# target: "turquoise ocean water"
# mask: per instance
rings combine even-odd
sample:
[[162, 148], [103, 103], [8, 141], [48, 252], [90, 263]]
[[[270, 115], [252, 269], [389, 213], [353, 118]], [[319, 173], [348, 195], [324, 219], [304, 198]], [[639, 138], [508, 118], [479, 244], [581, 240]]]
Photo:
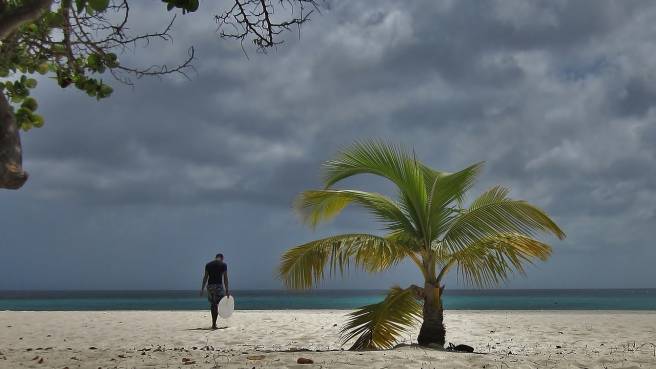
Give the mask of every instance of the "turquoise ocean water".
[[[656, 289], [569, 290], [446, 290], [444, 298], [445, 309], [518, 310], [656, 310]], [[0, 291], [0, 310], [184, 310], [198, 310], [207, 308], [207, 301], [198, 295], [198, 291], [7, 291]], [[382, 300], [385, 290], [319, 290], [304, 292], [282, 291], [245, 290], [234, 292], [237, 309], [246, 310], [295, 309], [351, 309]]]

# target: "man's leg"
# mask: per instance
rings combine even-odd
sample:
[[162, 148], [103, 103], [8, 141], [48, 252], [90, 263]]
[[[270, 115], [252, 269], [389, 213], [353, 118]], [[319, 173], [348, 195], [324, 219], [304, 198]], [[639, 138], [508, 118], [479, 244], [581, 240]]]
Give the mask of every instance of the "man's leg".
[[211, 306], [212, 324], [212, 328], [215, 329], [217, 328], [216, 323], [218, 315], [218, 304], [212, 303]]

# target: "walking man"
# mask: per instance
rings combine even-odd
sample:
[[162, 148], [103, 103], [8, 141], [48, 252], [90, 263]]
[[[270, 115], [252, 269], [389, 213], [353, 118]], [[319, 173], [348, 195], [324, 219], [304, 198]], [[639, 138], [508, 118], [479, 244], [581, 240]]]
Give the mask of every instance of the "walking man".
[[223, 254], [220, 253], [216, 255], [215, 260], [214, 260], [206, 264], [200, 293], [201, 297], [206, 286], [207, 288], [208, 296], [212, 319], [212, 330], [218, 329], [216, 323], [218, 315], [218, 302], [225, 296], [230, 296], [228, 280], [227, 265], [224, 261]]

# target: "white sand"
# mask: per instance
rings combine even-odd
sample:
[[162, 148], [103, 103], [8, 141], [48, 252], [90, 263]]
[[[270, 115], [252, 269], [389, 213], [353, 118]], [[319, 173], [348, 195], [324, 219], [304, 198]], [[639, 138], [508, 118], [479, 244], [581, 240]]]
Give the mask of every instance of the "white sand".
[[[213, 331], [205, 330], [210, 319], [207, 312], [0, 312], [0, 368], [243, 368], [425, 368], [656, 368], [656, 312], [554, 312], [446, 311], [447, 341], [475, 346], [477, 354], [454, 353], [413, 347], [403, 347], [388, 351], [366, 352], [326, 351], [339, 349], [339, 327], [344, 320], [345, 311], [243, 311], [235, 314], [230, 320], [220, 322], [228, 328]], [[299, 357], [312, 358], [316, 364], [310, 365], [295, 364]], [[282, 352], [301, 349], [323, 350], [319, 352]], [[184, 365], [182, 359], [191, 359], [194, 364]], [[411, 332], [407, 342], [416, 337], [416, 332]]]

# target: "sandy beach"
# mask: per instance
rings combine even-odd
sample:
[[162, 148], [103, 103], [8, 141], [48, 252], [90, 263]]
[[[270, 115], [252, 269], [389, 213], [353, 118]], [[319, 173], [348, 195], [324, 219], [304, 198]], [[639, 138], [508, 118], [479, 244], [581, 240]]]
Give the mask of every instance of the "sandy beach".
[[[576, 311], [546, 312], [524, 311], [451, 311], [446, 313], [447, 341], [455, 343], [466, 343], [476, 348], [474, 354], [457, 353], [406, 346], [387, 351], [371, 352], [347, 352], [339, 341], [339, 328], [344, 320], [345, 311], [297, 311], [239, 311], [228, 321], [222, 320], [221, 329], [214, 331], [207, 330], [209, 318], [207, 312], [158, 312], [154, 311], [92, 312], [0, 312], [0, 368], [287, 368], [578, 368], [656, 368], [656, 312], [598, 312]], [[296, 364], [299, 357], [312, 359], [314, 364]], [[414, 332], [404, 343], [411, 344], [415, 336]]]

